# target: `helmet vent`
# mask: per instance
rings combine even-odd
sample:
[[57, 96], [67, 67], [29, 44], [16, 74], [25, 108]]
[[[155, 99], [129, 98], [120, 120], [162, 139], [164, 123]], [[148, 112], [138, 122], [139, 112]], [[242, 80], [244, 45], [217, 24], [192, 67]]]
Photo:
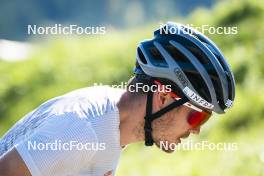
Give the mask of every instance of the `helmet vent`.
[[234, 95], [232, 93], [232, 86], [231, 79], [229, 75], [227, 75], [228, 85], [228, 98], [232, 100], [234, 99]]
[[200, 75], [195, 68], [194, 71], [190, 72], [192, 71], [185, 71], [185, 74], [191, 83], [194, 87], [198, 94], [206, 100], [206, 101], [211, 102], [212, 100], [210, 96], [208, 88], [205, 83], [201, 76]]
[[153, 57], [152, 61], [155, 66], [164, 67], [168, 67], [168, 65], [166, 61], [158, 50], [154, 45], [151, 45], [151, 48], [150, 46], [148, 51], [150, 52], [152, 59]]
[[189, 60], [180, 52], [173, 46], [169, 44], [165, 46], [166, 51], [168, 51], [171, 56], [172, 56], [174, 60], [178, 62], [189, 63]]
[[210, 62], [206, 57], [204, 54], [201, 53], [203, 52], [198, 49], [194, 47], [188, 46], [190, 47], [187, 47], [190, 52], [202, 63], [200, 64], [207, 65], [205, 64], [210, 64]]
[[137, 48], [138, 56], [142, 63], [143, 62], [145, 64], [147, 64], [147, 61], [144, 56], [140, 48]]

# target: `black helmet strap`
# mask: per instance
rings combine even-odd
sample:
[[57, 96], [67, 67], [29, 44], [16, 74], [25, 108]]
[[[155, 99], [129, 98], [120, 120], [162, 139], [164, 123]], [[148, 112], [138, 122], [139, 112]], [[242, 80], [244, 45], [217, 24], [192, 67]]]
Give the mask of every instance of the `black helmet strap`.
[[181, 98], [181, 99], [174, 102], [162, 109], [152, 114], [152, 108], [153, 96], [153, 92], [151, 91], [150, 90], [147, 94], [146, 112], [146, 116], [144, 117], [145, 121], [144, 132], [145, 130], [145, 145], [148, 146], [152, 146], [154, 142], [152, 135], [152, 127], [151, 125], [153, 120], [154, 120], [160, 117], [164, 114], [173, 109], [180, 106], [189, 101], [187, 97], [185, 96]]

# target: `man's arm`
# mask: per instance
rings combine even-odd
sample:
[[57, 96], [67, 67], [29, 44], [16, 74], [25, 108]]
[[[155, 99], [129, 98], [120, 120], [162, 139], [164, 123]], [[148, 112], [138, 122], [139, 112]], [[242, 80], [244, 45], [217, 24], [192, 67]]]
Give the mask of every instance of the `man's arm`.
[[22, 176], [20, 175], [27, 176], [31, 176], [31, 175], [27, 167], [24, 162], [15, 148], [11, 149], [13, 150], [8, 151], [5, 155], [0, 158], [0, 176]]

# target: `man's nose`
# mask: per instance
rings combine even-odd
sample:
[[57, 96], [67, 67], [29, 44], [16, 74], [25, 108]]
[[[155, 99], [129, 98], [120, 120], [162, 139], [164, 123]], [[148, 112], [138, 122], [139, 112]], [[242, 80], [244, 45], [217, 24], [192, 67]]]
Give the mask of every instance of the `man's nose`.
[[197, 127], [192, 129], [191, 128], [190, 133], [197, 134], [197, 136], [200, 132], [200, 127]]

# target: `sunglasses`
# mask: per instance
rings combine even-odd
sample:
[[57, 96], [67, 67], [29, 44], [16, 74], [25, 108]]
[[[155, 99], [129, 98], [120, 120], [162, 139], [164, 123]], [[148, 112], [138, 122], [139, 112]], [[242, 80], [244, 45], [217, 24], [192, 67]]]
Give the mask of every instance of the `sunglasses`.
[[[199, 127], [205, 123], [211, 117], [212, 113], [205, 110], [201, 109], [200, 108], [187, 102], [183, 104], [183, 105], [189, 108], [193, 109], [194, 110], [190, 112], [187, 118], [187, 121], [189, 125], [193, 128], [195, 128]], [[170, 94], [170, 96], [176, 100], [182, 99], [177, 95], [177, 94], [171, 91], [165, 91]], [[155, 80], [154, 83], [162, 87], [162, 90], [164, 90], [164, 85], [162, 85], [159, 81]]]

